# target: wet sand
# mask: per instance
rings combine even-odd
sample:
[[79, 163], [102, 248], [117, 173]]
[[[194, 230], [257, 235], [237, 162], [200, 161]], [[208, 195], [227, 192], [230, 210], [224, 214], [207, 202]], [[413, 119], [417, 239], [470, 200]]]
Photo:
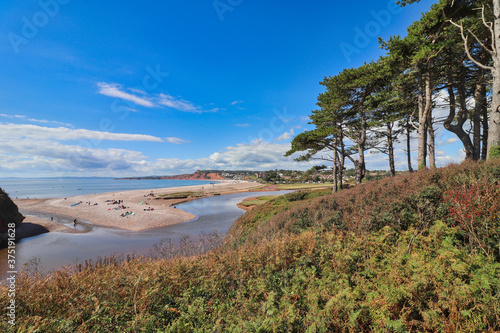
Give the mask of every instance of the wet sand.
[[[13, 201], [21, 209], [69, 216], [79, 221], [87, 221], [96, 225], [133, 231], [138, 231], [181, 223], [195, 218], [195, 216], [178, 209], [174, 208], [176, 204], [202, 197], [243, 192], [262, 187], [261, 184], [243, 181], [223, 181], [217, 184], [188, 186], [173, 188], [127, 191], [104, 193], [78, 196], [65, 198], [43, 199], [17, 199]], [[28, 216], [23, 223], [42, 226], [50, 231], [67, 231], [71, 232], [71, 228], [46, 219]], [[179, 199], [162, 199], [161, 195], [186, 191], [195, 192], [197, 197], [191, 197]], [[129, 215], [122, 217], [127, 211]]]

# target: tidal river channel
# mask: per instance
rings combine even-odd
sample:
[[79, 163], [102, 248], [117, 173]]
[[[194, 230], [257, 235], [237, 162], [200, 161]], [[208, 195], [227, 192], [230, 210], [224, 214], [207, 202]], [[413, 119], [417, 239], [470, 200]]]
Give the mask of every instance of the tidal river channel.
[[[16, 269], [20, 271], [24, 264], [35, 258], [38, 262], [38, 268], [45, 273], [63, 266], [78, 264], [90, 259], [94, 260], [100, 257], [109, 257], [113, 255], [133, 255], [138, 256], [151, 254], [155, 244], [159, 243], [163, 239], [171, 239], [174, 244], [179, 242], [182, 237], [187, 235], [191, 239], [195, 239], [203, 233], [211, 233], [217, 231], [225, 234], [234, 222], [245, 212], [236, 205], [244, 199], [251, 197], [269, 195], [282, 195], [292, 191], [276, 191], [274, 192], [250, 192], [210, 197], [179, 204], [175, 207], [198, 216], [195, 219], [179, 224], [137, 232], [126, 231], [96, 226], [89, 223], [83, 223], [79, 224], [77, 233], [52, 232], [20, 240], [16, 245]], [[7, 270], [7, 249], [1, 249], [0, 254], [0, 272], [2, 279]], [[72, 226], [72, 220], [59, 215], [54, 221]], [[43, 218], [51, 218], [42, 213], [36, 212], [36, 216]], [[21, 211], [25, 215], [35, 215], [35, 212]]]

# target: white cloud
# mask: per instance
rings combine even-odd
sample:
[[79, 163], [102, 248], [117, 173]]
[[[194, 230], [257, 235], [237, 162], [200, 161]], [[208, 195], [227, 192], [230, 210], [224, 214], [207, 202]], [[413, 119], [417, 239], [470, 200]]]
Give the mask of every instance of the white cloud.
[[456, 154], [451, 155], [448, 153], [442, 154], [442, 153], [438, 151], [436, 155], [436, 162], [438, 166], [439, 167], [443, 167], [452, 163], [460, 163], [465, 160], [465, 151], [462, 149], [459, 150], [454, 153]]
[[243, 103], [243, 101], [242, 101], [236, 100], [238, 101], [233, 101], [233, 102], [229, 104], [232, 106], [233, 106], [237, 104]]
[[454, 137], [452, 138], [447, 139], [444, 143], [445, 145], [447, 144], [451, 144], [456, 142], [459, 141], [458, 138]]
[[[279, 168], [298, 169], [309, 169], [315, 162], [297, 162], [292, 159], [298, 156], [284, 157], [285, 152], [290, 149], [290, 143], [271, 143], [258, 139], [248, 143], [242, 143], [226, 147], [205, 157], [194, 159], [163, 159], [149, 160], [142, 152], [130, 150], [110, 148], [104, 149], [99, 146], [76, 144], [64, 144], [58, 141], [77, 138], [88, 137], [83, 132], [73, 131], [69, 136], [65, 133], [51, 132], [44, 138], [43, 131], [34, 129], [37, 134], [11, 136], [12, 127], [7, 133], [0, 128], [0, 176], [74, 176], [79, 175], [92, 176], [141, 176], [155, 174], [176, 174], [192, 172], [201, 169], [221, 169], [234, 170], [238, 169], [259, 170], [266, 170]], [[170, 137], [164, 141], [175, 143], [182, 143], [187, 140]], [[114, 138], [110, 135], [108, 139]], [[84, 141], [89, 143], [93, 141]]]
[[176, 109], [177, 110], [189, 112], [202, 112], [200, 108], [192, 103], [188, 101], [180, 99], [177, 99], [167, 94], [161, 94], [159, 95], [159, 99], [158, 103], [161, 105]]
[[[34, 125], [0, 124], [0, 175], [5, 176], [35, 176], [39, 175], [56, 176], [62, 172], [68, 175], [82, 173], [91, 175], [95, 172], [107, 172], [112, 173], [125, 170], [132, 170], [146, 158], [141, 152], [125, 149], [103, 148], [103, 140], [122, 141], [132, 141], [165, 142], [160, 138], [148, 135], [101, 132], [82, 129], [54, 128], [42, 127]], [[77, 144], [64, 144], [63, 141], [77, 141]]]
[[247, 123], [243, 124], [237, 124], [234, 126], [241, 127], [248, 127], [251, 125]]
[[146, 95], [148, 94], [144, 91], [139, 89], [133, 88], [129, 88], [130, 92], [131, 91], [139, 94]]
[[167, 141], [167, 142], [175, 144], [190, 143], [190, 141], [185, 140], [175, 137], [168, 137], [164, 139]]
[[199, 113], [208, 112], [216, 112], [220, 110], [219, 108], [214, 108], [205, 110], [200, 106], [196, 105], [189, 101], [182, 99], [178, 99], [170, 95], [162, 93], [158, 95], [158, 99], [157, 103], [160, 105], [175, 109], [180, 111], [187, 112]]
[[72, 129], [64, 127], [53, 128], [22, 124], [6, 124], [0, 123], [0, 140], [7, 138], [12, 139], [23, 139], [46, 140], [50, 139], [59, 141], [78, 140], [83, 139], [102, 140], [125, 141], [140, 141], [161, 142], [164, 141], [160, 138], [149, 135], [136, 134], [114, 133], [88, 130], [84, 129]]
[[308, 165], [309, 163], [300, 164], [292, 160], [298, 155], [287, 157], [283, 156], [292, 146], [288, 143], [272, 143], [266, 142], [261, 139], [257, 139], [249, 143], [243, 143], [227, 147], [221, 152], [216, 152], [209, 156], [209, 160], [218, 168], [233, 169], [266, 170], [278, 168], [301, 168]]
[[0, 114], [1, 117], [12, 119], [18, 119], [26, 121], [40, 123], [47, 124], [51, 124], [63, 126], [72, 127], [72, 125], [70, 124], [57, 121], [30, 118], [24, 115], [14, 115]]
[[[113, 83], [109, 84], [110, 83], [98, 82], [97, 85], [99, 89], [99, 93], [103, 95], [116, 98], [123, 99], [142, 106], [151, 108], [156, 106], [153, 102], [148, 99], [144, 97], [139, 97], [135, 95], [123, 91], [121, 86]], [[136, 92], [138, 90], [133, 90]]]
[[137, 160], [144, 159], [142, 153], [134, 151], [119, 149], [102, 149], [72, 145], [65, 145], [52, 141], [29, 140], [0, 140], [0, 156], [12, 156], [12, 152], [16, 152], [17, 156], [11, 163], [6, 163], [4, 159], [0, 163], [0, 168], [5, 169], [14, 168], [17, 172], [22, 168], [30, 165], [32, 169], [25, 170], [23, 171], [32, 173], [44, 170], [56, 172], [60, 170], [73, 171], [71, 172], [84, 171], [91, 172], [97, 169], [109, 170], [109, 171], [129, 169]]
[[259, 139], [248, 143], [242, 143], [226, 147], [222, 150], [211, 154], [207, 157], [195, 159], [158, 159], [155, 161], [151, 161], [144, 165], [139, 169], [134, 170], [138, 175], [153, 174], [176, 174], [192, 172], [200, 169], [239, 170], [243, 169], [250, 170], [266, 170], [279, 168], [300, 169], [306, 169], [311, 167], [315, 163], [311, 162], [296, 162], [292, 159], [298, 156], [286, 157], [284, 155], [290, 148], [290, 144], [286, 143], [282, 144], [266, 142]]
[[275, 139], [273, 140], [276, 141], [287, 141], [291, 139], [293, 137], [294, 133], [294, 128], [293, 128], [288, 132], [286, 132], [281, 135]]
[[[207, 110], [187, 100], [174, 97], [168, 94], [162, 93], [155, 95], [149, 95], [148, 93], [138, 89], [133, 88], [125, 89], [120, 85], [115, 83], [108, 83], [101, 82], [97, 83], [98, 89], [98, 93], [107, 96], [125, 100], [134, 103], [134, 104], [150, 108], [155, 108], [166, 107], [175, 109], [180, 111], [197, 113], [210, 112], [216, 112], [222, 110], [219, 108], [212, 108]], [[132, 108], [127, 108], [134, 112], [138, 110]], [[135, 95], [124, 90], [132, 92], [139, 95]]]

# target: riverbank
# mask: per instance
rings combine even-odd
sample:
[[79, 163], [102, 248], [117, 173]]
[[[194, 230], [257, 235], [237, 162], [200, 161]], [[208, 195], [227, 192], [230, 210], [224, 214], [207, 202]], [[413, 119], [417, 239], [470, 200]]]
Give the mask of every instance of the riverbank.
[[[196, 217], [174, 207], [178, 203], [214, 195], [221, 195], [244, 192], [262, 187], [257, 183], [242, 181], [222, 181], [217, 184], [188, 186], [173, 188], [113, 192], [78, 196], [65, 198], [41, 199], [19, 199], [13, 200], [19, 209], [70, 216], [78, 222], [82, 220], [87, 221], [99, 226], [134, 231], [138, 231], [171, 225], [184, 222]], [[71, 231], [71, 227], [62, 226], [48, 219], [41, 219], [36, 217], [28, 216], [24, 222], [34, 226], [40, 225], [49, 231]], [[179, 198], [176, 193], [192, 194], [184, 198]]]

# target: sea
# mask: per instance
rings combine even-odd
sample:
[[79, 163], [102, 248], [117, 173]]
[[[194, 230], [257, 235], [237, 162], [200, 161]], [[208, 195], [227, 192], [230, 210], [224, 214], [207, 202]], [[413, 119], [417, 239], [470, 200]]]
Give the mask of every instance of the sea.
[[40, 199], [70, 197], [74, 196], [101, 193], [135, 190], [143, 190], [161, 188], [166, 188], [196, 185], [203, 185], [213, 183], [213, 181], [193, 180], [172, 180], [150, 179], [137, 179], [93, 178], [29, 178], [25, 179], [17, 178], [0, 178], [0, 187], [13, 199]]

